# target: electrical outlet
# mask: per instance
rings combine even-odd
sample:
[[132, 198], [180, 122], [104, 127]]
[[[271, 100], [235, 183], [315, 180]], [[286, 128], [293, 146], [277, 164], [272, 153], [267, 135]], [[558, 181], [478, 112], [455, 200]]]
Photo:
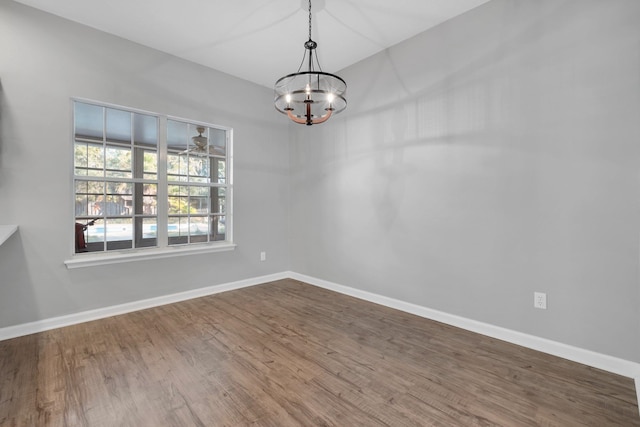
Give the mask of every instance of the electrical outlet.
[[534, 292], [534, 307], [540, 309], [547, 309], [547, 297], [546, 293], [538, 292]]
[[266, 261], [266, 252], [262, 251], [261, 253], [260, 251], [260, 261]]

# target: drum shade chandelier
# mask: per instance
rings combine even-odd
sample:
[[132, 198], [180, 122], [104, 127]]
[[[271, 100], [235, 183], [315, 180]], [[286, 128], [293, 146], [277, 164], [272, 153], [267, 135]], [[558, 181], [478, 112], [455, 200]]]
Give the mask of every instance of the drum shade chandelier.
[[[277, 80], [274, 87], [275, 97], [275, 108], [280, 112], [287, 115], [294, 123], [310, 125], [323, 123], [333, 115], [342, 112], [346, 107], [346, 84], [343, 79], [333, 74], [322, 72], [315, 50], [318, 44], [311, 39], [312, 25], [311, 0], [309, 0], [309, 39], [304, 44], [305, 51], [301, 64], [296, 73], [289, 74]], [[307, 67], [306, 72], [301, 70], [306, 61]]]

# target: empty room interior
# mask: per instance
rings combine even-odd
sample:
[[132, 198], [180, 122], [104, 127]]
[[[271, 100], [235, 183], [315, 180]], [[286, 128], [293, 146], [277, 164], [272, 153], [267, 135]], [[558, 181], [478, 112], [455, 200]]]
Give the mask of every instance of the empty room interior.
[[415, 0], [396, 3], [378, 0], [171, 1], [0, 0], [0, 426], [361, 426], [549, 425], [640, 426], [640, 0]]

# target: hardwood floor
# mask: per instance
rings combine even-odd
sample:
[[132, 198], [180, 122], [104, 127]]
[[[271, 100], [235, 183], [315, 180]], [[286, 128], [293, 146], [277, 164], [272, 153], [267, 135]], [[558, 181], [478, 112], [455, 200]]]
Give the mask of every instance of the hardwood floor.
[[320, 425], [353, 426], [460, 426], [475, 425], [528, 426], [640, 426], [640, 420], [633, 380], [619, 376], [291, 280], [284, 280], [0, 342], [0, 426], [303, 426]]

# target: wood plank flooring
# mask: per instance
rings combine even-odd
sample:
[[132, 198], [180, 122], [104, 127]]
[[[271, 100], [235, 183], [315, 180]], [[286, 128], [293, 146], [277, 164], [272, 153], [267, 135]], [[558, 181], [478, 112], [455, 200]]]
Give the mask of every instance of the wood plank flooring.
[[640, 420], [633, 380], [612, 374], [292, 280], [283, 280], [0, 342], [0, 426], [354, 426], [640, 426]]

